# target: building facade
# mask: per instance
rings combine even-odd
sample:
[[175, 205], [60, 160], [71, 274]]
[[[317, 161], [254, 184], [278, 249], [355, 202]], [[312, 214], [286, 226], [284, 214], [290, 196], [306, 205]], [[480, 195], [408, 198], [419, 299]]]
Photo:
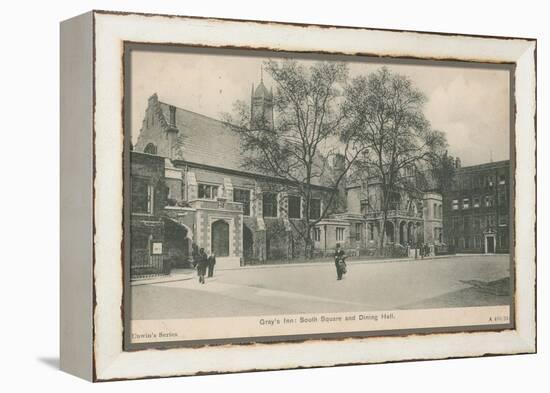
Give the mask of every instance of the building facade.
[[[164, 206], [159, 216], [155, 215], [157, 222], [163, 223], [167, 245], [174, 244], [174, 237], [179, 237], [182, 244], [175, 253], [171, 247], [167, 248], [165, 254], [172, 266], [183, 266], [191, 259], [194, 245], [220, 257], [227, 263], [234, 265], [297, 257], [303, 253], [304, 243], [297, 230], [303, 222], [305, 204], [283, 180], [252, 172], [243, 166], [240, 136], [220, 121], [161, 102], [154, 94], [149, 100], [138, 139], [133, 149], [131, 161], [141, 161], [147, 156], [163, 164], [163, 193], [157, 193], [156, 197], [164, 196], [164, 200], [155, 200], [155, 206]], [[328, 251], [336, 246], [332, 238], [338, 232], [338, 242], [349, 248], [349, 223], [343, 219], [333, 218], [329, 222], [324, 221], [313, 231], [312, 236], [316, 250]], [[253, 124], [273, 126], [273, 112], [272, 93], [261, 83], [252, 92], [251, 103]], [[319, 184], [313, 184], [309, 215], [313, 219], [319, 219], [329, 201], [332, 189]], [[132, 164], [132, 178], [141, 176]], [[140, 217], [137, 212], [132, 218]]]
[[510, 246], [510, 213], [511, 209], [510, 198], [511, 187], [510, 164], [509, 160], [464, 167], [460, 167], [460, 162], [457, 158], [455, 169], [455, 174], [452, 186], [444, 195], [444, 237], [449, 245], [458, 252], [471, 253], [508, 253]]
[[[132, 209], [132, 250], [150, 256], [153, 243], [162, 240], [164, 245], [162, 254], [165, 266], [188, 266], [195, 248], [204, 248], [207, 253], [215, 253], [222, 263], [233, 266], [270, 260], [289, 259], [304, 255], [304, 242], [299, 233], [305, 214], [305, 203], [284, 180], [251, 171], [244, 166], [239, 135], [221, 121], [162, 102], [154, 93], [149, 99], [139, 135], [131, 153], [131, 180], [136, 192], [132, 197], [141, 202], [138, 209]], [[313, 229], [314, 255], [330, 255], [338, 242], [353, 256], [377, 247], [381, 215], [375, 202], [378, 189], [375, 180], [359, 183], [343, 182], [338, 190], [324, 186], [320, 178], [312, 187], [309, 218], [318, 221]], [[403, 193], [389, 213], [386, 228], [387, 243], [406, 244], [420, 240], [441, 241], [441, 196], [435, 193], [419, 193], [414, 198]], [[251, 127], [273, 127], [273, 94], [262, 82], [251, 92]], [[154, 169], [147, 173], [140, 163], [150, 163]], [[331, 167], [337, 172], [339, 164], [336, 160]], [[136, 256], [136, 261], [151, 259]]]
[[[379, 244], [380, 236], [385, 235], [384, 244], [397, 244], [414, 248], [421, 244], [429, 244], [433, 246], [439, 246], [443, 244], [442, 232], [443, 222], [443, 204], [441, 194], [434, 190], [423, 191], [416, 188], [414, 191], [402, 189], [394, 191], [389, 209], [386, 214], [386, 224], [382, 225], [383, 219], [381, 182], [375, 177], [368, 177], [366, 184], [355, 192], [362, 192], [360, 200], [361, 210], [365, 218], [367, 231], [367, 245], [373, 249]], [[384, 227], [384, 234], [382, 234], [382, 227]]]

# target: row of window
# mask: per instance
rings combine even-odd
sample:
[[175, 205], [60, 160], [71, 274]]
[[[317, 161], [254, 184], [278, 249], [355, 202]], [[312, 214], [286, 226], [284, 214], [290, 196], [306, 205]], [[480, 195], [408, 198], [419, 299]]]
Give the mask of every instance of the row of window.
[[[361, 223], [356, 223], [351, 229], [356, 231], [350, 233], [350, 240], [360, 241], [362, 237], [362, 228], [363, 228]], [[336, 227], [335, 232], [335, 241], [340, 242], [345, 241], [345, 227]], [[313, 229], [313, 239], [316, 243], [321, 241], [321, 229], [317, 227]]]
[[[479, 235], [475, 235], [473, 236], [456, 237], [450, 239], [450, 245], [454, 247], [466, 249], [483, 249], [485, 246], [484, 241], [484, 237]], [[508, 247], [508, 237], [506, 233], [501, 235], [497, 236], [497, 242], [496, 246], [500, 248], [504, 248]]]
[[[146, 179], [134, 178], [131, 183], [132, 191], [132, 211], [135, 213], [153, 214], [154, 202], [154, 188]], [[263, 217], [278, 217], [278, 200], [277, 193], [263, 193]], [[233, 191], [233, 200], [243, 204], [243, 214], [250, 217], [250, 190], [235, 188]], [[301, 203], [301, 197], [295, 196], [288, 196], [288, 218], [300, 219], [302, 214]], [[199, 184], [198, 191], [198, 197], [201, 199], [216, 199], [220, 188], [216, 185]], [[312, 198], [310, 202], [310, 219], [318, 219], [321, 215], [321, 200], [318, 198]]]
[[[459, 216], [455, 216], [451, 218], [451, 221], [453, 230], [478, 230], [496, 226], [496, 215], [488, 215], [486, 216], [474, 216], [476, 217], [466, 216], [463, 217]], [[504, 226], [508, 225], [508, 216], [504, 214], [498, 216], [498, 226]]]
[[[277, 218], [279, 209], [278, 204], [278, 193], [271, 193], [267, 192], [262, 194], [263, 212], [263, 217], [270, 217]], [[290, 195], [286, 197], [287, 203], [287, 212], [288, 218], [295, 219], [302, 219], [302, 198], [299, 196]], [[321, 199], [317, 198], [313, 198], [310, 200], [309, 213], [309, 218], [314, 220], [321, 218]]]
[[[266, 192], [262, 195], [263, 209], [263, 217], [278, 217], [278, 194]], [[251, 191], [247, 189], [234, 188], [233, 193], [233, 201], [238, 202], [243, 204], [243, 214], [250, 217], [250, 211]], [[302, 208], [301, 197], [292, 195], [287, 196], [288, 210], [288, 217], [294, 219], [298, 219], [302, 218]], [[219, 195], [219, 187], [216, 185], [198, 184], [198, 199], [216, 199]], [[321, 214], [321, 200], [317, 198], [312, 198], [310, 204], [310, 219], [318, 219]]]
[[498, 182], [498, 185], [506, 185], [507, 181], [507, 175], [503, 174], [498, 175], [498, 180], [494, 175], [482, 176], [469, 176], [467, 175], [457, 179], [457, 184], [460, 189], [466, 190], [474, 188], [490, 188], [494, 187], [496, 182]]
[[215, 199], [219, 196], [219, 187], [216, 185], [199, 184], [198, 187], [198, 198], [201, 199]]
[[[483, 197], [473, 197], [470, 201], [470, 198], [463, 198], [461, 202], [459, 199], [452, 199], [452, 210], [457, 210], [461, 209], [466, 210], [472, 208], [479, 208], [483, 206], [488, 208], [495, 207], [495, 200], [494, 195], [487, 195]], [[507, 202], [507, 193], [498, 193], [498, 206], [505, 206]], [[462, 205], [459, 203], [462, 202]]]

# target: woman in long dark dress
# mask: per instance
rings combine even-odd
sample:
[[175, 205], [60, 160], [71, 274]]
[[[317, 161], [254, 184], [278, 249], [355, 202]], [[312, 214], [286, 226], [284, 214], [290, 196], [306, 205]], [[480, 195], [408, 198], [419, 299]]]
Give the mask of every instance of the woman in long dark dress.
[[199, 252], [198, 259], [197, 267], [197, 271], [199, 278], [199, 282], [202, 284], [206, 283], [205, 282], [205, 278], [206, 270], [208, 263], [208, 258], [205, 251], [204, 252], [204, 248], [201, 248]]

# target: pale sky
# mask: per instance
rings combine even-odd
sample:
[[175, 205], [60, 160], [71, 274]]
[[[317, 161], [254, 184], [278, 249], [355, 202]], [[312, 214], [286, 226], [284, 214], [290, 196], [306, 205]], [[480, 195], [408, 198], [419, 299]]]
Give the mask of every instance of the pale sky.
[[[348, 61], [351, 77], [372, 72], [385, 65], [393, 71], [409, 76], [415, 84], [428, 98], [425, 108], [425, 113], [433, 128], [446, 133], [451, 155], [460, 157], [463, 165], [474, 165], [494, 161], [509, 159], [510, 107], [509, 97], [510, 93], [508, 70], [457, 66], [388, 64], [380, 61]], [[204, 51], [200, 53], [133, 50], [131, 60], [131, 102], [132, 142], [136, 141], [147, 104], [148, 97], [154, 93], [158, 94], [159, 100], [185, 109], [219, 119], [222, 113], [231, 113], [233, 104], [237, 99], [249, 102], [252, 82], [256, 87], [260, 80], [261, 65], [267, 58], [263, 52], [261, 57], [252, 51], [247, 56], [226, 51], [222, 54], [214, 54]], [[264, 71], [264, 83], [268, 89], [275, 85]], [[345, 57], [347, 61], [357, 57]]]

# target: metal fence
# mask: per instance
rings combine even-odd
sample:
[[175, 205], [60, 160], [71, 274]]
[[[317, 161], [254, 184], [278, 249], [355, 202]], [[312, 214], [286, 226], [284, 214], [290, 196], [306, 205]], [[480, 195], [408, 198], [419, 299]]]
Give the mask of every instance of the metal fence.
[[150, 255], [147, 250], [136, 250], [132, 256], [130, 270], [130, 279], [132, 280], [148, 278], [169, 274], [169, 267], [165, 262], [164, 255]]

